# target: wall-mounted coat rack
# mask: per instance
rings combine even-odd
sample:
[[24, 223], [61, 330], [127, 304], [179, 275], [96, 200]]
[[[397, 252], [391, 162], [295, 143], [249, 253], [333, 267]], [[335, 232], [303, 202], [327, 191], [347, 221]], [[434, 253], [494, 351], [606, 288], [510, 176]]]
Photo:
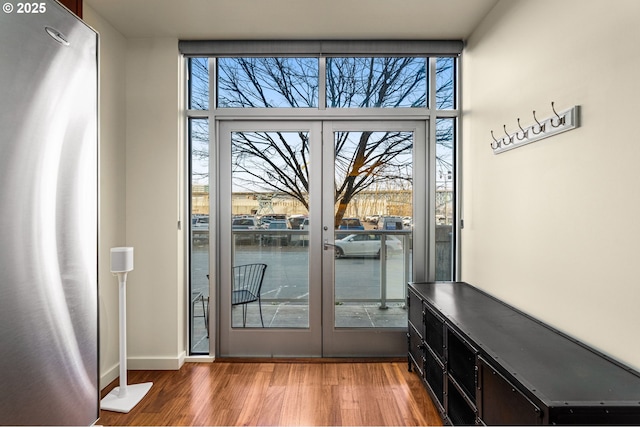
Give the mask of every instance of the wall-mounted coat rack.
[[503, 125], [504, 136], [495, 136], [493, 130], [491, 132], [492, 139], [491, 146], [495, 155], [554, 135], [574, 129], [579, 127], [579, 106], [574, 106], [559, 113], [555, 110], [554, 102], [551, 102], [551, 107], [553, 111], [554, 115], [547, 118], [541, 121], [537, 119], [535, 109], [533, 112], [533, 118], [535, 123], [524, 129], [520, 122], [520, 118], [517, 119], [519, 130], [512, 133], [507, 132], [506, 125]]

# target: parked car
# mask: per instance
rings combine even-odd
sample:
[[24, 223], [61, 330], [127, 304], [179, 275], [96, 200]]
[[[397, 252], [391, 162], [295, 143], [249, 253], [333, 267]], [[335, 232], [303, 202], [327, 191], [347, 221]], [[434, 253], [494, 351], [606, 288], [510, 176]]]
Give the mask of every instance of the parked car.
[[309, 220], [306, 216], [300, 215], [296, 215], [289, 218], [288, 217], [289, 227], [290, 228], [294, 230], [299, 230], [303, 224], [305, 220]]
[[[358, 218], [343, 218], [337, 230], [364, 230], [364, 227]], [[349, 233], [336, 233], [335, 239], [342, 239], [348, 236], [350, 234]]]
[[[262, 240], [263, 244], [267, 245], [271, 245], [288, 246], [291, 236], [286, 231], [281, 234], [277, 233], [262, 234]], [[283, 220], [273, 220], [268, 224], [267, 230], [288, 230], [288, 225], [287, 221]]]
[[[251, 217], [241, 217], [239, 218], [234, 218], [232, 222], [232, 230], [236, 231], [245, 230], [254, 230], [259, 228], [258, 222], [255, 218]], [[236, 233], [235, 236], [235, 241], [238, 243], [242, 242], [247, 243], [255, 243], [257, 240], [257, 236], [252, 233]]]
[[260, 226], [265, 229], [267, 229], [270, 222], [276, 220], [287, 220], [286, 215], [282, 214], [268, 214], [270, 215], [265, 215], [261, 217], [260, 216], [259, 222]]
[[195, 231], [208, 231], [209, 227], [209, 217], [207, 216], [194, 216], [192, 219], [192, 230]]
[[255, 218], [249, 217], [243, 217], [241, 218], [237, 218], [233, 219], [232, 224], [232, 230], [254, 229], [258, 228], [258, 222]]
[[383, 216], [379, 218], [376, 228], [375, 228], [379, 230], [403, 230], [403, 218], [398, 216]]
[[271, 218], [261, 218], [260, 221], [260, 227], [264, 229], [267, 229], [269, 224], [272, 220]]
[[[368, 233], [366, 234], [352, 234], [342, 239], [335, 241], [335, 254], [336, 258], [347, 257], [380, 257], [381, 239], [381, 234]], [[396, 236], [386, 236], [386, 246], [388, 255], [402, 252], [402, 243]]]
[[343, 218], [339, 226], [339, 230], [364, 230], [364, 227], [358, 218]]
[[372, 215], [365, 218], [366, 221], [372, 224], [376, 224], [378, 222], [379, 216], [380, 215]]
[[209, 237], [209, 216], [197, 215], [192, 217], [191, 232], [191, 236], [193, 244], [199, 245], [208, 243]]

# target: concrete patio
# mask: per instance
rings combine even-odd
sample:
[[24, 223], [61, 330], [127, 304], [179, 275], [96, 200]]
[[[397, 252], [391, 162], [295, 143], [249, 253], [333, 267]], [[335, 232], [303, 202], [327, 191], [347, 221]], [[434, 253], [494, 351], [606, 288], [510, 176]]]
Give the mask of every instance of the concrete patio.
[[[386, 309], [381, 309], [379, 303], [338, 303], [335, 307], [335, 327], [348, 328], [407, 328], [407, 313], [404, 302], [389, 302]], [[308, 305], [304, 304], [285, 302], [271, 303], [267, 301], [262, 303], [262, 309], [265, 328], [286, 328], [307, 327]], [[202, 310], [202, 303], [197, 300], [194, 304], [194, 316], [192, 350], [194, 354], [209, 354], [209, 341]], [[248, 304], [246, 328], [261, 328], [259, 308], [257, 303]], [[233, 308], [233, 324], [242, 327], [242, 309], [239, 305]]]

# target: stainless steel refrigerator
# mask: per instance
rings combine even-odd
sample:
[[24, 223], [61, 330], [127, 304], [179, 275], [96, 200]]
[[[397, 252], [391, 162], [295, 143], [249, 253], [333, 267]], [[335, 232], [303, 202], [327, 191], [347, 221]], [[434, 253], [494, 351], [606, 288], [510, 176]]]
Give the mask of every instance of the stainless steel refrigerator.
[[12, 0], [2, 0], [0, 15], [0, 425], [91, 425], [99, 418], [99, 400], [97, 252], [98, 219], [97, 70], [98, 35], [54, 0], [40, 0], [36, 3], [22, 3]]

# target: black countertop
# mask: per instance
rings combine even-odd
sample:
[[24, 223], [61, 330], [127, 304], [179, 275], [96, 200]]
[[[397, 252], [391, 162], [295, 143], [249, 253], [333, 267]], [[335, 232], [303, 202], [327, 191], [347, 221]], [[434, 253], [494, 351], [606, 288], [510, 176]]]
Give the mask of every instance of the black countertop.
[[[640, 406], [640, 374], [629, 368], [608, 359], [604, 356], [466, 283], [460, 282], [436, 282], [432, 283], [410, 283], [412, 288], [446, 317], [460, 331], [476, 344], [479, 350], [489, 356], [550, 406], [565, 404], [600, 404], [626, 406]], [[619, 338], [634, 340], [636, 336]]]

